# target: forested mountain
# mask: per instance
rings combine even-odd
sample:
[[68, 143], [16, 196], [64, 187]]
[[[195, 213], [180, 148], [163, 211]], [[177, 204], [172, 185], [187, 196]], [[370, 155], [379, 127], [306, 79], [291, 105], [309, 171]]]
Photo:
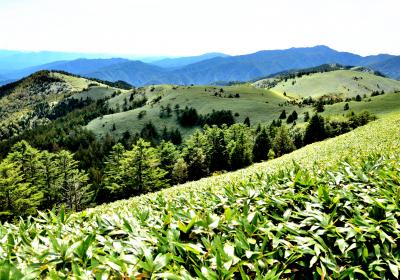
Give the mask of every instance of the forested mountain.
[[283, 50], [273, 50], [261, 51], [251, 54], [235, 56], [228, 56], [216, 53], [206, 54], [202, 56], [177, 58], [157, 61], [150, 64], [138, 61], [132, 61], [124, 59], [80, 59], [72, 61], [61, 61], [3, 74], [4, 79], [18, 79], [39, 70], [61, 70], [89, 77], [93, 77], [111, 81], [122, 80], [136, 86], [155, 84], [180, 84], [184, 85], [197, 84], [210, 84], [218, 82], [241, 81], [246, 81], [292, 69], [301, 69], [326, 64], [336, 63], [344, 65], [369, 67], [393, 78], [397, 78], [399, 69], [396, 57], [384, 54], [364, 57], [346, 52], [339, 52], [324, 46], [316, 46], [308, 48], [294, 48]]
[[32, 67], [7, 73], [7, 77], [13, 79], [18, 79], [29, 75], [38, 71], [45, 70], [53, 70], [64, 71], [78, 75], [82, 75], [96, 71], [100, 68], [106, 67], [111, 65], [124, 63], [130, 60], [119, 58], [112, 58], [110, 59], [78, 59], [70, 61], [59, 61], [53, 62], [46, 64]]
[[182, 57], [172, 58], [168, 58], [160, 60], [155, 61], [151, 63], [160, 67], [169, 68], [177, 68], [202, 61], [207, 59], [211, 59], [217, 57], [225, 57], [230, 56], [222, 53], [221, 53], [207, 53], [202, 55], [196, 56]]
[[377, 62], [371, 65], [371, 68], [375, 69], [384, 73], [388, 76], [396, 79], [400, 79], [400, 56], [396, 56], [383, 61]]

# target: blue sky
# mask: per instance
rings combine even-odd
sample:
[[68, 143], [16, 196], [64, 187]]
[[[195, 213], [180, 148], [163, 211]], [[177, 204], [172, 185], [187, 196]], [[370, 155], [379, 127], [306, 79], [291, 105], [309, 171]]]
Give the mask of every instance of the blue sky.
[[185, 0], [22, 0], [0, 0], [0, 49], [35, 50], [45, 50], [142, 55], [194, 55], [214, 51], [224, 52], [230, 54], [242, 54], [264, 49], [277, 49], [324, 44], [339, 50], [354, 52], [364, 55], [382, 53], [390, 53], [400, 55], [400, 42], [398, 16], [400, 9], [400, 0], [282, 0], [277, 1], [261, 0], [203, 0], [199, 1]]

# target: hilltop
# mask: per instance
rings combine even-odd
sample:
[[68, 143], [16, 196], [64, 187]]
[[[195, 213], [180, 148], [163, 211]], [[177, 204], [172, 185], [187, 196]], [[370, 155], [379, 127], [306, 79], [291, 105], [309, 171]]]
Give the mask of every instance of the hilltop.
[[296, 98], [317, 97], [328, 96], [339, 97], [343, 99], [350, 98], [357, 96], [370, 95], [374, 92], [392, 92], [400, 90], [400, 82], [377, 75], [371, 70], [364, 68], [351, 68], [337, 67], [330, 69], [324, 69], [314, 72], [297, 72], [289, 73], [257, 81], [254, 84], [259, 87], [267, 88], [272, 91], [281, 94], [285, 94], [290, 97]]
[[[110, 95], [116, 91], [125, 91], [111, 86], [106, 82], [95, 81], [61, 72], [51, 71], [40, 71], [20, 80], [0, 87], [0, 116], [1, 138], [4, 139], [8, 137], [19, 133], [26, 129], [47, 121], [57, 108], [57, 105], [61, 104], [70, 98], [79, 99], [84, 96], [92, 96]], [[82, 92], [86, 94], [81, 96]]]
[[[251, 83], [244, 83], [227, 86], [181, 86], [165, 85], [149, 86], [141, 89], [147, 100], [143, 105], [131, 110], [119, 112], [98, 118], [90, 122], [87, 128], [103, 136], [110, 132], [120, 136], [127, 131], [132, 134], [139, 133], [144, 126], [151, 122], [159, 132], [165, 127], [169, 130], [179, 129], [186, 136], [192, 133], [194, 127], [181, 127], [177, 121], [176, 108], [182, 109], [186, 107], [196, 109], [198, 114], [205, 115], [213, 111], [230, 110], [234, 116], [235, 122], [242, 123], [248, 116], [252, 124], [267, 124], [279, 117], [280, 113], [284, 110], [288, 113], [295, 111], [300, 116], [307, 112], [310, 116], [314, 111], [312, 104], [304, 105], [307, 98], [312, 98], [315, 102], [319, 100], [325, 100], [326, 115], [333, 116], [340, 116], [344, 113], [343, 108], [345, 102], [350, 102], [350, 108], [356, 112], [370, 109], [377, 115], [387, 112], [396, 111], [396, 107], [400, 102], [393, 93], [400, 90], [400, 82], [384, 77], [380, 74], [366, 68], [346, 68], [342, 66], [321, 66], [315, 68], [283, 73], [276, 76]], [[109, 104], [122, 108], [124, 99], [122, 95], [117, 98], [109, 100]], [[162, 116], [162, 111], [170, 107], [171, 113], [167, 116]], [[358, 95], [362, 98], [362, 102], [353, 101]], [[304, 119], [300, 117], [296, 124], [302, 125]], [[337, 104], [332, 105], [329, 100]], [[130, 97], [125, 94], [125, 99]], [[382, 95], [379, 99], [376, 95]], [[387, 106], [389, 102], [392, 106]]]
[[[56, 105], [67, 99], [84, 100], [88, 98], [93, 101], [101, 99], [106, 103], [103, 112], [89, 118], [86, 128], [102, 137], [110, 134], [118, 139], [128, 132], [132, 135], [139, 134], [147, 124], [152, 123], [159, 134], [164, 129], [171, 131], [178, 129], [184, 137], [189, 136], [200, 125], [182, 126], [177, 119], [178, 113], [187, 108], [194, 108], [199, 116], [205, 116], [215, 111], [230, 111], [236, 123], [243, 123], [246, 118], [250, 119], [251, 124], [269, 124], [272, 120], [277, 120], [283, 110], [289, 113], [295, 110], [300, 117], [307, 112], [311, 115], [314, 111], [313, 104], [307, 103], [305, 106], [303, 101], [310, 97], [317, 101], [322, 98], [326, 100], [334, 100], [334, 104], [326, 103], [324, 115], [337, 117], [343, 114], [344, 102], [349, 102], [351, 110], [358, 112], [368, 109], [378, 115], [395, 111], [399, 102], [393, 93], [400, 90], [400, 82], [386, 78], [366, 68], [352, 68], [335, 65], [286, 72], [251, 83], [244, 83], [227, 86], [190, 86], [168, 85], [147, 86], [133, 89], [122, 83], [111, 83], [99, 80], [93, 80], [61, 72], [43, 71], [0, 88], [0, 102], [2, 109], [0, 116], [3, 136], [8, 135], [8, 131], [16, 132], [47, 121]], [[297, 125], [303, 126], [303, 117], [297, 119]], [[358, 102], [353, 99], [358, 95], [362, 97], [363, 102]], [[74, 106], [89, 106], [89, 103]]]

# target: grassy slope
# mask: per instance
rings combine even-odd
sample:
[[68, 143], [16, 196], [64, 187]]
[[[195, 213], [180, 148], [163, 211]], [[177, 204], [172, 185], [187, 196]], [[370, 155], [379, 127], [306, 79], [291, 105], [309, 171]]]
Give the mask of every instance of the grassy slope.
[[[364, 99], [360, 102], [353, 101], [349, 102], [349, 110], [356, 112], [360, 112], [366, 110], [370, 112], [375, 114], [380, 117], [398, 112], [400, 107], [400, 93], [387, 93], [386, 94]], [[335, 117], [348, 113], [343, 110], [345, 102], [340, 102], [329, 106], [325, 106], [325, 110], [322, 115], [326, 116]]]
[[[285, 195], [285, 201], [280, 200], [279, 196], [272, 193], [262, 198], [256, 189], [268, 187], [249, 182], [250, 178], [260, 177], [259, 173], [276, 174], [279, 170], [291, 168], [295, 162], [306, 170], [319, 170], [322, 174], [340, 161], [363, 157], [380, 152], [391, 153], [400, 149], [398, 138], [400, 134], [400, 113], [372, 123], [336, 138], [313, 144], [275, 160], [258, 164], [242, 170], [174, 187], [160, 192], [100, 206], [71, 216], [48, 216], [44, 215], [35, 221], [23, 222], [17, 227], [6, 225], [0, 228], [0, 238], [6, 242], [0, 245], [0, 253], [4, 254], [20, 268], [30, 271], [34, 277], [38, 273], [53, 275], [52, 279], [57, 279], [55, 269], [62, 270], [77, 277], [87, 265], [86, 275], [104, 272], [104, 278], [108, 277], [108, 273], [133, 277], [148, 278], [149, 274], [140, 274], [137, 269], [146, 267], [144, 262], [150, 263], [153, 259], [155, 267], [150, 264], [150, 269], [156, 269], [160, 272], [169, 263], [180, 263], [179, 259], [168, 261], [163, 254], [171, 250], [178, 256], [191, 255], [193, 259], [181, 264], [187, 268], [201, 263], [211, 264], [216, 262], [211, 257], [219, 253], [211, 250], [218, 247], [217, 240], [218, 235], [214, 231], [213, 221], [217, 221], [218, 232], [222, 231], [220, 238], [227, 242], [223, 247], [229, 256], [222, 254], [221, 258], [229, 260], [233, 253], [229, 253], [233, 242], [241, 243], [236, 230], [229, 230], [231, 226], [243, 230], [238, 223], [250, 222], [255, 217], [241, 214], [242, 209], [231, 209], [234, 220], [227, 227], [230, 214], [223, 208], [231, 206], [245, 207], [243, 203], [252, 209], [262, 208], [266, 201], [275, 205], [285, 205], [290, 202], [287, 196], [293, 186], [289, 185], [276, 189]], [[189, 237], [179, 233], [178, 226], [182, 220], [184, 228], [194, 214], [203, 215], [208, 212], [209, 226], [197, 226], [199, 231], [193, 230]], [[280, 221], [284, 229], [274, 224], [258, 224], [254, 230], [263, 232], [268, 229], [279, 232], [289, 227], [294, 229], [298, 223]], [[238, 197], [232, 201], [225, 201], [227, 193], [222, 188], [229, 185], [238, 186]], [[309, 247], [299, 247], [306, 239], [299, 239], [295, 242], [300, 243], [297, 249], [291, 244], [285, 241], [278, 246], [297, 253]], [[204, 235], [203, 244], [207, 244], [207, 238], [213, 244], [211, 248], [206, 248], [201, 245], [191, 243], [191, 239]], [[269, 238], [273, 237], [274, 245], [281, 238], [294, 239], [291, 230], [282, 237], [273, 235], [273, 231], [268, 231]], [[247, 243], [263, 237], [265, 233], [260, 236], [251, 231], [246, 233]], [[357, 230], [370, 240], [372, 232], [367, 233], [370, 229], [361, 224]], [[268, 250], [264, 252], [254, 243], [254, 250], [260, 250], [264, 253], [263, 260], [268, 257]], [[182, 205], [186, 213], [181, 212], [173, 206]], [[186, 273], [175, 266], [175, 274]], [[250, 257], [241, 256], [243, 261], [252, 262]], [[316, 221], [313, 225], [319, 227], [325, 223]], [[150, 255], [158, 252], [159, 256], [154, 260]], [[145, 262], [142, 249], [148, 250]], [[395, 266], [392, 262], [391, 271], [396, 274]], [[345, 230], [338, 221], [337, 229]], [[219, 200], [222, 205], [217, 206], [212, 203]], [[216, 279], [219, 277], [203, 276], [209, 279]], [[276, 264], [276, 268], [281, 269], [282, 264]], [[254, 272], [254, 267], [250, 265], [248, 269]], [[201, 269], [202, 274], [211, 272]], [[333, 230], [331, 234], [341, 235]], [[315, 249], [313, 245], [302, 244]], [[336, 192], [341, 192], [332, 184]], [[160, 279], [168, 275], [158, 275]], [[225, 234], [231, 235], [231, 241]], [[310, 208], [317, 206], [311, 203]], [[12, 276], [21, 275], [16, 272]], [[346, 203], [346, 198], [340, 204]], [[69, 269], [71, 262], [73, 270]], [[178, 243], [181, 249], [177, 250]], [[323, 259], [321, 263], [327, 264]], [[163, 232], [168, 229], [168, 234]], [[341, 253], [336, 253], [339, 258]]]
[[[317, 97], [325, 95], [332, 95], [344, 98], [349, 97], [353, 97], [359, 94], [361, 97], [365, 94], [369, 95], [374, 91], [379, 91], [392, 92], [396, 90], [400, 90], [400, 82], [368, 73], [348, 70], [340, 70], [323, 73], [318, 73], [310, 75], [305, 75], [300, 78], [288, 79], [285, 83], [284, 80], [270, 90], [282, 94], [285, 92], [288, 96], [297, 97]], [[358, 78], [358, 80], [354, 80], [354, 76]], [[291, 84], [295, 81], [294, 85]]]
[[[88, 128], [101, 135], [111, 131], [114, 122], [116, 126], [116, 133], [121, 134], [127, 130], [131, 132], [140, 132], [145, 123], [152, 121], [160, 130], [165, 126], [170, 129], [178, 127], [175, 113], [169, 118], [159, 118], [159, 114], [161, 106], [166, 107], [168, 103], [173, 110], [175, 104], [179, 104], [181, 109], [187, 106], [191, 106], [197, 109], [198, 113], [203, 114], [209, 113], [213, 110], [230, 110], [234, 113], [239, 113], [239, 117], [235, 117], [237, 122], [243, 122], [246, 116], [249, 116], [252, 123], [262, 123], [269, 122], [273, 119], [277, 119], [283, 108], [289, 111], [294, 107], [291, 105], [284, 107], [277, 105], [287, 100], [283, 97], [263, 89], [259, 89], [249, 85], [222, 87], [224, 91], [221, 95], [227, 97], [218, 97], [214, 96], [214, 92], [218, 92], [221, 87], [205, 86], [196, 86], [186, 87], [180, 86], [175, 89], [168, 85], [156, 86], [152, 92], [150, 86], [145, 89], [148, 100], [147, 104], [143, 107], [128, 111], [105, 116], [101, 118], [96, 119], [89, 123]], [[124, 96], [120, 95], [110, 100], [109, 102], [113, 107], [117, 102], [121, 107]], [[140, 121], [137, 116], [141, 110], [146, 110], [146, 114]], [[193, 127], [189, 129], [182, 129], [182, 132], [186, 135], [193, 131]], [[240, 98], [228, 98], [229, 94], [234, 94], [240, 94]], [[158, 96], [162, 97], [159, 102], [152, 104], [152, 100]], [[302, 110], [297, 108], [298, 112], [302, 113]]]
[[[155, 197], [159, 195], [170, 197], [180, 194], [192, 191], [201, 191], [210, 190], [214, 192], [219, 192], [223, 186], [237, 182], [255, 175], [261, 172], [266, 173], [273, 173], [283, 169], [291, 168], [294, 162], [307, 169], [317, 168], [322, 171], [339, 162], [347, 159], [360, 157], [375, 153], [380, 153], [388, 151], [398, 151], [400, 148], [400, 141], [398, 141], [400, 134], [400, 113], [393, 113], [391, 116], [385, 117], [362, 127], [360, 127], [346, 134], [330, 139], [312, 144], [276, 159], [269, 161], [255, 164], [247, 168], [225, 174], [203, 179], [167, 189], [157, 193], [146, 195], [144, 197]], [[112, 214], [123, 209], [132, 209], [132, 207], [143, 205], [143, 197], [135, 197], [125, 201], [121, 201], [97, 207], [86, 211], [89, 213], [97, 214], [104, 213]]]
[[[6, 95], [0, 98], [0, 106], [5, 113], [0, 120], [0, 124], [7, 124], [15, 121], [32, 111], [35, 106], [40, 103], [45, 101], [53, 104], [71, 96], [78, 98], [84, 97], [82, 98], [90, 97], [94, 99], [108, 95], [111, 95], [116, 89], [100, 83], [83, 78], [68, 75], [56, 72], [52, 72], [48, 73], [38, 72], [23, 80], [18, 84]], [[60, 80], [44, 85], [38, 77], [42, 76], [46, 76]]]
[[[300, 107], [283, 103], [288, 99], [282, 95], [285, 91], [290, 97], [316, 97], [330, 94], [343, 97], [353, 97], [358, 94], [370, 96], [373, 90], [386, 91], [385, 95], [371, 98], [369, 103], [366, 98], [361, 102], [350, 102], [350, 109], [356, 112], [368, 110], [378, 115], [383, 115], [397, 111], [400, 100], [391, 93], [400, 89], [400, 82], [360, 71], [344, 70], [339, 70], [330, 72], [305, 75], [301, 78], [290, 79], [286, 82], [282, 82], [270, 90], [261, 89], [249, 84], [222, 87], [206, 86], [182, 86], [174, 87], [170, 85], [161, 85], [153, 87], [146, 87], [142, 89], [148, 99], [147, 104], [141, 108], [109, 115], [96, 119], [89, 123], [87, 127], [99, 135], [104, 135], [109, 132], [120, 136], [124, 132], [139, 133], [145, 123], [152, 121], [160, 131], [165, 126], [169, 129], [180, 128], [184, 136], [190, 135], [196, 128], [181, 128], [176, 121], [176, 116], [174, 112], [170, 118], [160, 118], [159, 115], [161, 106], [166, 107], [169, 103], [172, 109], [178, 103], [182, 109], [186, 106], [192, 106], [201, 114], [206, 114], [214, 110], [230, 110], [234, 113], [239, 113], [239, 117], [235, 118], [237, 122], [243, 122], [245, 117], [249, 116], [252, 124], [263, 123], [268, 123], [277, 118], [284, 108], [288, 113], [296, 110], [299, 115], [298, 125], [303, 126], [302, 113], [308, 111], [311, 115], [313, 111], [311, 107]], [[339, 117], [345, 113], [343, 109], [344, 103], [327, 106], [324, 115]], [[129, 99], [130, 92], [126, 91], [110, 100], [109, 104], [114, 108], [118, 105], [121, 109], [125, 98]], [[225, 91], [221, 94], [226, 98], [213, 96], [215, 92], [219, 93], [220, 87]], [[138, 119], [138, 113], [144, 110], [146, 114], [142, 119]], [[240, 98], [227, 98], [230, 94], [235, 95], [236, 93], [240, 94]], [[158, 97], [162, 97], [158, 103], [151, 101]], [[117, 131], [111, 131], [114, 123]], [[292, 85], [293, 80], [297, 82]]]

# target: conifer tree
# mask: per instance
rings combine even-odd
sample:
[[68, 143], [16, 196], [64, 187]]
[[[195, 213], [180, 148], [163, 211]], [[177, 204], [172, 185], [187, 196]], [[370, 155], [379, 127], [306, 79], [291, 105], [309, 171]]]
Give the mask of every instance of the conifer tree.
[[287, 111], [283, 110], [280, 115], [279, 118], [280, 119], [286, 119], [286, 112]]
[[284, 154], [291, 152], [295, 150], [295, 146], [289, 134], [287, 127], [283, 125], [277, 129], [275, 137], [272, 144], [276, 157], [278, 157]]
[[172, 179], [174, 184], [184, 183], [187, 180], [188, 176], [188, 168], [186, 163], [183, 158], [179, 158], [174, 165], [174, 167], [172, 173]]
[[324, 119], [323, 117], [317, 114], [316, 114], [311, 117], [311, 118], [306, 128], [304, 136], [304, 143], [305, 145], [313, 143], [317, 141], [321, 141], [327, 137]]
[[160, 165], [167, 173], [165, 177], [168, 181], [172, 179], [172, 173], [173, 169], [178, 157], [179, 153], [175, 145], [170, 142], [162, 141], [158, 147], [157, 149], [159, 160], [160, 158]]
[[188, 179], [193, 180], [199, 179], [209, 174], [209, 160], [207, 157], [208, 151], [208, 147], [207, 142], [204, 136], [201, 132], [197, 130], [185, 143], [185, 147], [183, 151], [183, 155], [184, 159], [187, 164], [188, 172]]
[[42, 174], [43, 173], [39, 171], [42, 169], [41, 154], [38, 150], [32, 147], [29, 143], [23, 140], [14, 145], [11, 150], [7, 157], [10, 161], [14, 162], [19, 166], [21, 171], [24, 175], [25, 182], [26, 182], [40, 188], [42, 187], [44, 183]]
[[0, 163], [0, 220], [9, 220], [14, 217], [32, 215], [35, 213], [41, 203], [43, 198], [43, 194], [38, 188], [27, 183], [21, 170], [21, 165], [8, 159], [6, 159]]
[[231, 140], [229, 144], [229, 160], [231, 169], [234, 170], [250, 165], [252, 161], [252, 150], [249, 142], [248, 139], [243, 131], [242, 130], [238, 136], [237, 136], [235, 140]]
[[56, 164], [56, 160], [57, 156], [55, 154], [44, 151], [41, 158], [42, 163], [42, 167], [40, 171], [43, 177], [43, 191], [44, 195], [43, 208], [47, 209], [52, 207], [62, 201], [62, 194], [60, 189], [61, 183], [60, 184], [61, 178], [60, 171]]
[[250, 122], [250, 118], [247, 116], [244, 121], [244, 124], [248, 127], [250, 127], [251, 123]]
[[78, 169], [78, 162], [73, 159], [73, 154], [68, 151], [62, 150], [57, 155], [56, 159], [58, 166], [60, 174], [60, 181], [61, 185], [60, 187], [63, 196], [63, 200], [66, 204], [67, 208], [74, 211], [78, 211], [82, 210], [84, 206], [90, 202], [93, 193], [90, 190], [90, 185], [87, 184], [88, 178], [87, 174], [85, 172]]
[[143, 139], [139, 139], [135, 145], [133, 145], [132, 150], [125, 151], [119, 161], [119, 166], [115, 166], [107, 175], [115, 174], [115, 178], [108, 178], [108, 183], [112, 183], [108, 187], [115, 192], [123, 195], [123, 197], [128, 197], [133, 195], [145, 193], [145, 192], [158, 190], [166, 185], [166, 181], [164, 178], [167, 172], [160, 168], [160, 161], [156, 149], [151, 147], [149, 142], [144, 141]]
[[262, 128], [259, 134], [256, 136], [255, 141], [253, 148], [253, 158], [254, 162], [258, 162], [269, 159], [268, 158], [268, 154], [271, 147], [271, 141], [265, 128]]
[[205, 129], [205, 134], [210, 147], [208, 151], [209, 151], [209, 166], [210, 172], [221, 170], [227, 170], [229, 165], [228, 162], [229, 156], [226, 143], [224, 134], [223, 129], [218, 128], [217, 126], [213, 126], [213, 127]]

